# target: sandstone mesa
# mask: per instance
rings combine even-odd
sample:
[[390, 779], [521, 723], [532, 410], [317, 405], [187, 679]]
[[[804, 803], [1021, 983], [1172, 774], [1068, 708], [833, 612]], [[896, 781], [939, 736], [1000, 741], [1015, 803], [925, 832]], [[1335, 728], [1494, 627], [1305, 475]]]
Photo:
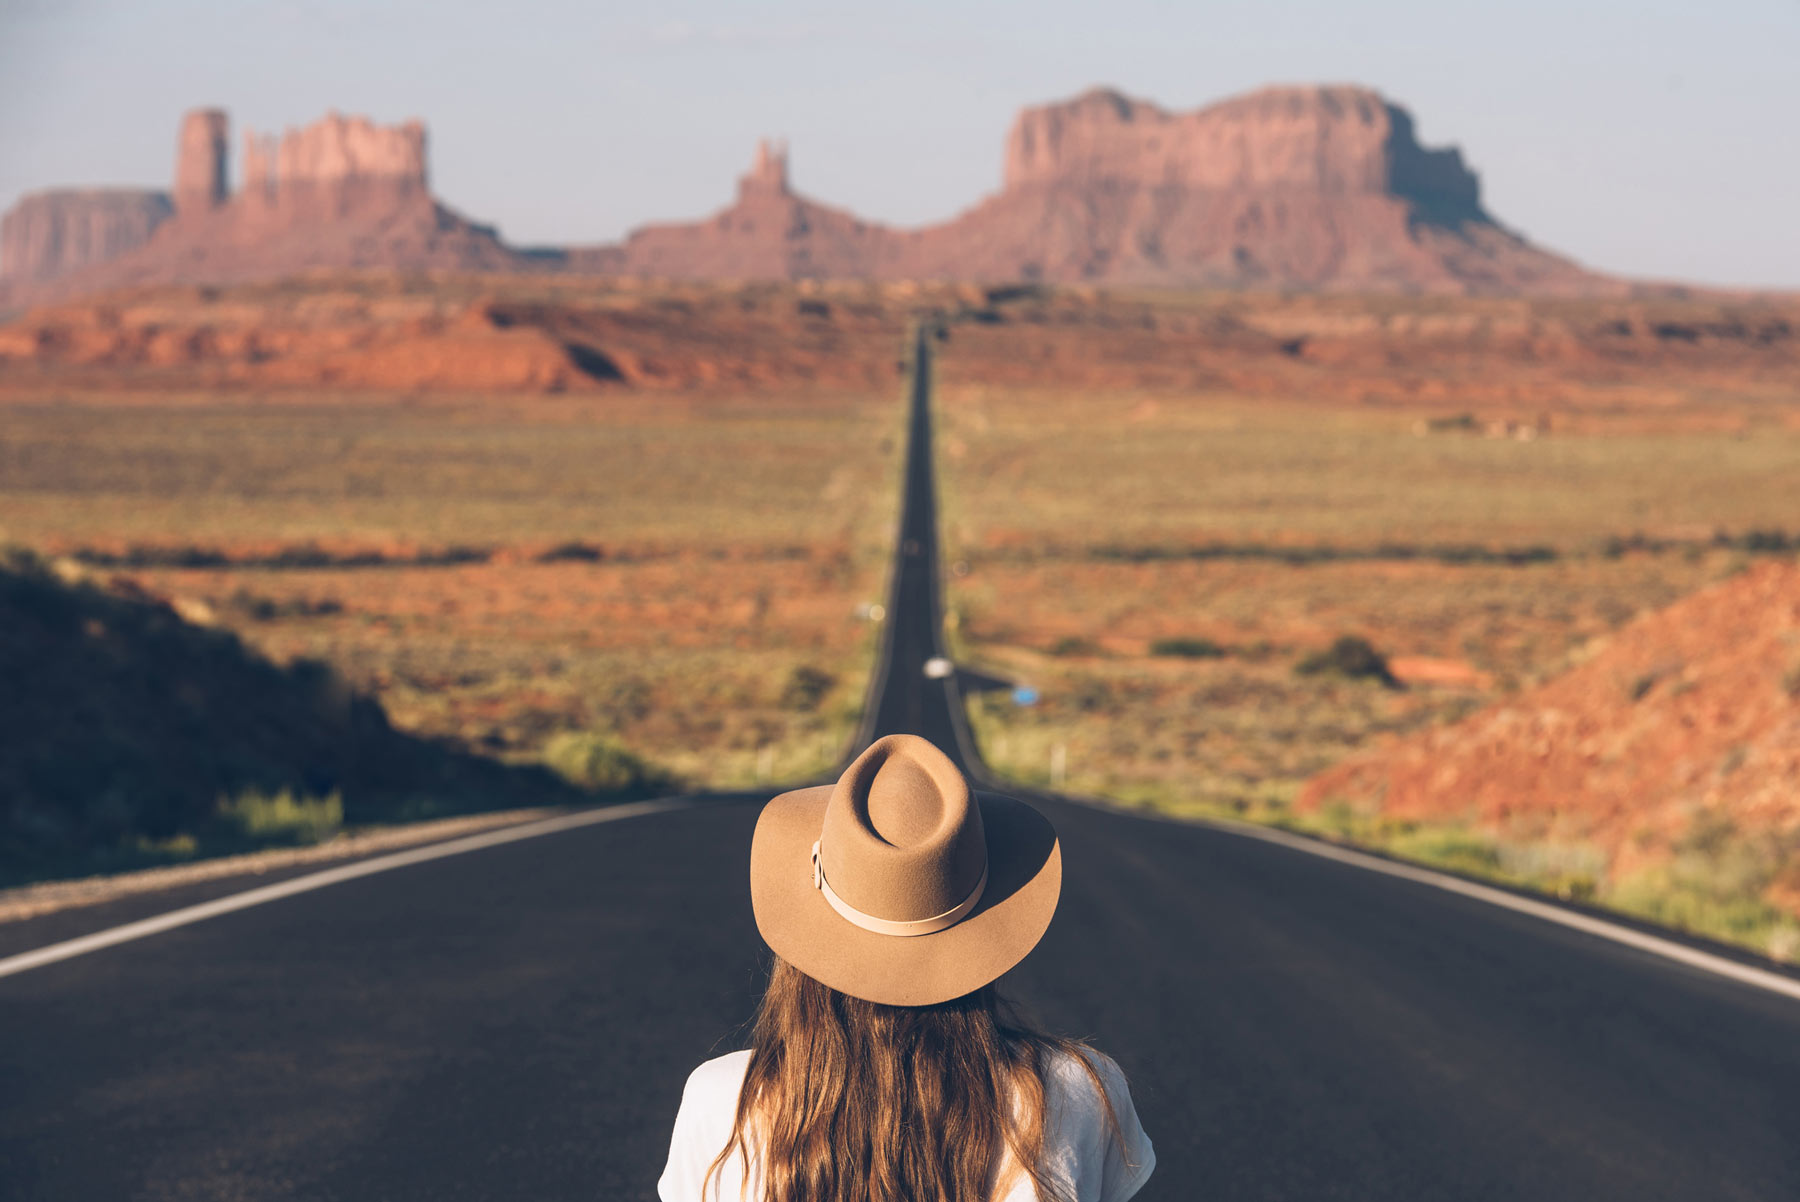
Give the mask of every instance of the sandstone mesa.
[[170, 195], [155, 190], [112, 188], [108, 189], [52, 189], [25, 196], [0, 219], [0, 261], [5, 265], [0, 280], [22, 287], [49, 281], [83, 268], [111, 261], [144, 244], [155, 230], [173, 214]]
[[320, 268], [489, 271], [526, 269], [531, 258], [504, 246], [492, 229], [469, 221], [436, 201], [429, 192], [425, 127], [417, 120], [393, 128], [336, 113], [277, 137], [245, 131], [244, 184], [234, 192], [229, 187], [229, 120], [222, 110], [206, 109], [187, 113], [181, 126], [172, 193], [141, 191], [108, 194], [49, 192], [26, 197], [6, 215], [0, 241], [0, 305], [39, 302], [128, 286], [185, 283], [217, 284], [280, 277]]
[[196, 110], [181, 123], [173, 191], [43, 192], [26, 197], [6, 215], [0, 255], [0, 308], [136, 284], [235, 282], [322, 268], [539, 272], [700, 280], [822, 279], [1024, 281], [1200, 288], [1496, 294], [1619, 294], [1628, 287], [1533, 246], [1497, 222], [1483, 207], [1478, 179], [1455, 149], [1422, 147], [1408, 112], [1367, 87], [1270, 87], [1192, 111], [1173, 112], [1106, 88], [1021, 112], [1006, 136], [1002, 189], [950, 220], [915, 230], [880, 225], [798, 194], [789, 183], [786, 147], [762, 144], [731, 205], [702, 221], [646, 226], [613, 245], [522, 251], [438, 201], [429, 190], [426, 129], [417, 120], [393, 127], [336, 114], [278, 137], [245, 131], [240, 188], [230, 189], [229, 120], [221, 109]]

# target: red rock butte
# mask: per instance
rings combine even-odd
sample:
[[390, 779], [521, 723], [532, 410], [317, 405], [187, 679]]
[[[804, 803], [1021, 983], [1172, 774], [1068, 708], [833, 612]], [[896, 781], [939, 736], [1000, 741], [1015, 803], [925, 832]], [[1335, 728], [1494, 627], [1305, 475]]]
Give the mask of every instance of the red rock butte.
[[228, 282], [284, 276], [315, 268], [390, 268], [406, 270], [523, 270], [531, 259], [504, 246], [491, 228], [474, 224], [435, 201], [428, 189], [425, 128], [417, 121], [390, 128], [336, 113], [278, 137], [245, 133], [244, 185], [233, 193], [229, 187], [229, 119], [221, 109], [189, 112], [181, 123], [172, 195], [148, 190], [52, 191], [29, 195], [7, 213], [0, 231], [0, 283], [11, 292], [0, 301], [38, 301], [129, 285]]
[[786, 146], [762, 143], [730, 206], [701, 221], [646, 226], [615, 245], [520, 251], [432, 198], [428, 186], [425, 128], [417, 122], [391, 128], [336, 114], [278, 138], [246, 133], [242, 188], [228, 192], [227, 119], [218, 109], [189, 113], [182, 126], [173, 198], [154, 192], [46, 192], [24, 198], [7, 216], [0, 242], [0, 277], [15, 303], [137, 283], [226, 282], [328, 267], [374, 267], [404, 270], [546, 271], [695, 280], [832, 278], [1052, 282], [1168, 287], [1494, 294], [1615, 294], [1627, 286], [1533, 246], [1495, 220], [1482, 205], [1478, 178], [1454, 148], [1423, 148], [1408, 112], [1367, 87], [1272, 87], [1189, 112], [1173, 112], [1105, 88], [1020, 113], [1006, 139], [1002, 189], [951, 220], [917, 230], [886, 227], [799, 195], [790, 187]]

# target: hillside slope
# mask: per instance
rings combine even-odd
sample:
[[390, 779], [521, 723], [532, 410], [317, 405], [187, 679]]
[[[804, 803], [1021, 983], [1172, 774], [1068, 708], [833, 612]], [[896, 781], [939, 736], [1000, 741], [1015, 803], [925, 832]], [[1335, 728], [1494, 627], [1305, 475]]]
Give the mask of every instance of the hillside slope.
[[1314, 808], [1336, 802], [1398, 822], [1465, 824], [1540, 859], [1594, 857], [1600, 895], [1671, 921], [1714, 926], [1754, 923], [1758, 905], [1800, 914], [1800, 601], [1800, 564], [1769, 562], [1633, 622], [1595, 647], [1585, 663], [1453, 726], [1419, 733], [1353, 758], [1309, 781], [1300, 803]]
[[189, 622], [163, 601], [51, 568], [27, 553], [6, 552], [0, 566], [0, 713], [0, 881], [90, 871], [326, 834], [339, 823], [356, 824], [582, 798], [543, 771], [514, 769], [393, 730], [377, 701], [354, 693], [326, 665], [306, 660], [277, 666], [248, 649], [230, 632]]

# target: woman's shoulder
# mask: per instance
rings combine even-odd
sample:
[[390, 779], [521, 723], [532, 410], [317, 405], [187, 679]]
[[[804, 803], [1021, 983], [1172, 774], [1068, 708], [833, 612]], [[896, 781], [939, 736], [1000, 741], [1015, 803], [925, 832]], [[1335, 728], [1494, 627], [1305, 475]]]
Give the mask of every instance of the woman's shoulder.
[[[712, 1163], [729, 1140], [735, 1119], [737, 1101], [751, 1052], [739, 1051], [705, 1061], [689, 1074], [675, 1121], [668, 1161], [658, 1185], [659, 1198], [686, 1201], [703, 1197], [702, 1189]], [[707, 1197], [722, 1196], [722, 1184]]]
[[1047, 1157], [1059, 1163], [1073, 1185], [1075, 1196], [1116, 1202], [1134, 1195], [1155, 1168], [1155, 1150], [1139, 1119], [1124, 1073], [1113, 1059], [1093, 1048], [1081, 1047], [1071, 1051], [1056, 1050], [1047, 1055], [1043, 1064], [1047, 1128]]
[[1047, 1087], [1066, 1097], [1097, 1101], [1096, 1083], [1113, 1099], [1129, 1095], [1126, 1079], [1118, 1064], [1110, 1057], [1094, 1048], [1083, 1046], [1071, 1051], [1055, 1049], [1048, 1052], [1043, 1063], [1043, 1074]]
[[684, 1091], [684, 1104], [689, 1100], [700, 1102], [717, 1099], [735, 1106], [752, 1053], [748, 1049], [730, 1053], [704, 1061], [690, 1073]]
[[692, 1158], [696, 1164], [706, 1164], [723, 1147], [734, 1125], [738, 1100], [751, 1052], [739, 1051], [704, 1061], [690, 1073], [685, 1084], [675, 1124], [671, 1163]]

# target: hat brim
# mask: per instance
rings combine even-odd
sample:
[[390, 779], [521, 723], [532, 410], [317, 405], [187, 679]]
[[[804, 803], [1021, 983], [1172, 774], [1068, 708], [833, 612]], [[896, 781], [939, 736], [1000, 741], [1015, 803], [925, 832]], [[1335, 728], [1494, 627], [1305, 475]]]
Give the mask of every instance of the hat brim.
[[894, 936], [864, 930], [837, 913], [813, 882], [812, 849], [820, 834], [832, 785], [783, 793], [767, 803], [759, 817], [752, 842], [750, 872], [753, 909], [759, 931], [771, 950], [803, 973], [840, 992], [868, 1001], [901, 1006], [929, 1005], [959, 997], [992, 982], [1022, 960], [1038, 942], [1053, 918], [1062, 885], [1060, 847], [1052, 824], [1032, 807], [1008, 796], [977, 792], [972, 796], [980, 808], [988, 853], [988, 882], [976, 907], [956, 925], [928, 935]]

